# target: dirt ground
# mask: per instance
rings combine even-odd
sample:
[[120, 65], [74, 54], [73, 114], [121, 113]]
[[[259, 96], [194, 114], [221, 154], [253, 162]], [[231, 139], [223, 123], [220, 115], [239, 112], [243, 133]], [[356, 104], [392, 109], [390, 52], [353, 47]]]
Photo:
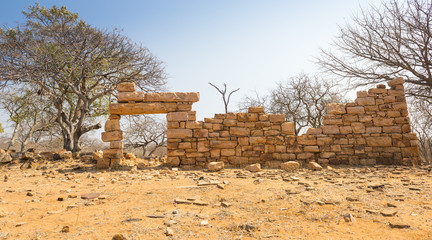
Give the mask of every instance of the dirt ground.
[[0, 167], [0, 239], [114, 239], [183, 239], [432, 239], [432, 174], [429, 166], [411, 168], [382, 166], [372, 167], [335, 167], [315, 172], [305, 169], [294, 172], [272, 169], [267, 169], [257, 173], [252, 173], [242, 169], [226, 169], [220, 172], [188, 171], [158, 167], [139, 170], [127, 167], [121, 170], [105, 171], [96, 170], [93, 164], [83, 163], [77, 160], [55, 162], [51, 161], [29, 169], [20, 169], [18, 164]]

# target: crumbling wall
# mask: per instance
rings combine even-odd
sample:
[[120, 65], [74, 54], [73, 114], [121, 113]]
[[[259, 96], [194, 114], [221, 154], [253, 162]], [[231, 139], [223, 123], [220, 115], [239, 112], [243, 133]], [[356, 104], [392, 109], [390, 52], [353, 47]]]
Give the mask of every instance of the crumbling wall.
[[349, 164], [356, 165], [397, 164], [406, 165], [419, 164], [419, 153], [416, 134], [411, 132], [402, 78], [388, 81], [389, 89], [383, 84], [368, 90], [358, 92], [356, 102], [344, 104], [328, 104], [322, 127], [309, 129], [305, 135], [294, 136], [294, 123], [286, 122], [284, 114], [266, 114], [263, 107], [250, 107], [247, 113], [238, 113], [216, 114], [214, 118], [206, 118], [202, 121], [196, 121], [196, 112], [191, 110], [192, 104], [199, 100], [199, 93], [148, 93], [136, 92], [132, 83], [119, 85], [118, 103], [110, 106], [110, 116], [105, 125], [105, 133], [102, 133], [102, 140], [110, 142], [110, 149], [104, 150], [104, 160], [97, 163], [102, 168], [119, 164], [123, 155], [122, 134], [119, 123], [120, 115], [167, 113], [167, 164], [171, 166], [181, 166], [187, 168], [204, 167], [208, 162], [223, 161], [227, 165], [239, 166], [247, 164], [260, 163], [273, 168], [286, 161], [295, 161], [304, 162], [315, 161], [322, 164]]

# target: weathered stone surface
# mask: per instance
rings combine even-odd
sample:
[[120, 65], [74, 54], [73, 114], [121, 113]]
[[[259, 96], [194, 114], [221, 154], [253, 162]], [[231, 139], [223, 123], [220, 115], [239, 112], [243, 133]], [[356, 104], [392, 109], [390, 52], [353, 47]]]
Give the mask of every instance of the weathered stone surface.
[[142, 102], [143, 100], [144, 94], [142, 91], [139, 91], [135, 92], [118, 92], [117, 97], [117, 102], [121, 103], [132, 102], [130, 101], [137, 102]]
[[393, 87], [397, 85], [401, 85], [405, 83], [405, 82], [404, 78], [400, 77], [389, 81], [387, 81], [387, 83], [389, 87]]
[[249, 128], [237, 127], [231, 127], [230, 130], [230, 135], [235, 136], [249, 136], [250, 134], [250, 130]]
[[370, 105], [375, 105], [375, 99], [372, 97], [360, 97], [355, 100], [357, 104], [361, 106]]
[[264, 108], [265, 107], [249, 107], [248, 109], [248, 113], [265, 113]]
[[172, 156], [168, 156], [166, 159], [166, 165], [171, 167], [175, 167], [180, 165], [180, 161], [179, 157]]
[[167, 120], [168, 121], [178, 122], [181, 121], [188, 121], [188, 112], [170, 112], [166, 114]]
[[144, 101], [149, 102], [195, 102], [199, 101], [201, 95], [197, 92], [166, 92], [164, 93], [146, 93], [144, 96]]
[[121, 149], [105, 149], [103, 150], [104, 158], [116, 158], [116, 159], [124, 157], [123, 156], [123, 150]]
[[326, 106], [327, 108], [327, 112], [328, 114], [332, 114], [337, 115], [344, 114], [346, 113], [345, 106], [344, 104], [336, 103], [331, 103]]
[[107, 120], [105, 123], [104, 131], [105, 130], [107, 132], [115, 131], [119, 131], [120, 129], [120, 124], [119, 119], [115, 119], [113, 120]]
[[167, 132], [167, 138], [188, 138], [192, 137], [193, 132], [192, 131], [191, 129], [168, 129]]
[[366, 137], [366, 141], [367, 145], [374, 147], [388, 147], [392, 146], [392, 138], [390, 137]]
[[224, 162], [210, 162], [207, 166], [208, 170], [214, 172], [222, 170], [224, 167]]
[[323, 130], [323, 134], [340, 134], [340, 130], [338, 126], [335, 126], [329, 125], [327, 126], [321, 126], [322, 130]]
[[252, 164], [245, 167], [245, 169], [251, 172], [257, 172], [261, 171], [261, 165], [258, 163], [254, 164]]
[[135, 83], [131, 82], [127, 83], [120, 83], [117, 88], [117, 91], [120, 92], [134, 92], [135, 90]]
[[317, 163], [313, 161], [312, 161], [308, 163], [308, 167], [310, 170], [319, 171], [323, 169], [322, 166]]
[[320, 128], [310, 128], [307, 130], [307, 134], [312, 135], [317, 135], [322, 134], [322, 129]]
[[122, 149], [124, 147], [124, 143], [121, 141], [111, 141], [110, 144], [110, 148], [113, 149]]
[[283, 124], [282, 122], [281, 128], [281, 132], [284, 134], [290, 135], [294, 135], [295, 134], [295, 130], [294, 123], [292, 122], [284, 122]]
[[350, 114], [364, 114], [365, 112], [365, 108], [362, 106], [359, 106], [355, 107], [347, 107], [347, 113]]
[[289, 162], [285, 162], [280, 165], [282, 170], [289, 171], [294, 171], [299, 169], [300, 167], [300, 166], [299, 162], [293, 161], [287, 161]]
[[150, 114], [158, 114], [162, 113], [175, 112], [178, 108], [176, 103], [149, 103], [143, 102], [145, 103], [124, 103], [112, 104], [109, 106], [109, 110], [110, 114], [127, 115]]
[[103, 132], [101, 133], [102, 137], [102, 141], [105, 142], [118, 141], [123, 139], [123, 132], [121, 131], [114, 131], [110, 132]]

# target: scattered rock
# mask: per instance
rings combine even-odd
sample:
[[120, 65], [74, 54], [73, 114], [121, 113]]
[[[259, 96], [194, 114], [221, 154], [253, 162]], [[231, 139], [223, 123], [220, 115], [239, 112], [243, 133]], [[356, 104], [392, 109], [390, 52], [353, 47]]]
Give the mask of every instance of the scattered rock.
[[113, 236], [112, 240], [127, 240], [127, 238], [122, 234], [117, 234]]
[[220, 170], [224, 169], [224, 162], [211, 162], [209, 163], [208, 163], [207, 167], [209, 171], [213, 172], [222, 171]]
[[0, 163], [8, 163], [12, 161], [12, 159], [11, 155], [7, 152], [4, 152], [0, 153]]
[[172, 228], [168, 227], [166, 229], [165, 235], [168, 236], [173, 236], [174, 234], [174, 232]]
[[202, 226], [206, 226], [210, 224], [209, 223], [208, 220], [205, 220], [201, 221], [200, 225]]
[[378, 214], [380, 212], [378, 210], [366, 209], [366, 211], [365, 209], [366, 213], [374, 214]]
[[81, 198], [84, 199], [89, 199], [87, 200], [98, 198], [101, 194], [102, 193], [95, 192], [94, 193], [90, 193], [81, 195]]
[[355, 220], [354, 216], [350, 213], [346, 214], [343, 216], [343, 217], [346, 223], [347, 222], [355, 222]]
[[155, 215], [151, 214], [153, 215], [146, 215], [146, 217], [151, 218], [164, 218], [167, 216], [161, 215]]
[[27, 224], [27, 222], [19, 222], [21, 223], [17, 223], [16, 222], [15, 227], [17, 227]]
[[287, 161], [289, 162], [285, 162], [280, 165], [282, 170], [289, 171], [295, 171], [299, 169], [300, 167], [300, 163], [299, 163], [295, 161]]
[[395, 228], [400, 229], [410, 228], [410, 225], [405, 223], [397, 222], [390, 222], [389, 225], [391, 228]]
[[69, 226], [64, 226], [61, 231], [61, 232], [66, 233], [68, 233], [70, 230]]
[[394, 204], [388, 202], [387, 204], [386, 202], [386, 206], [391, 208], [395, 208], [398, 206]]
[[0, 218], [3, 217], [5, 217], [7, 215], [6, 211], [5, 211], [2, 209], [0, 209]]
[[222, 207], [230, 207], [232, 204], [228, 202], [224, 201], [222, 201], [221, 204]]
[[396, 215], [398, 211], [393, 209], [385, 209], [380, 212], [381, 214], [382, 215], [386, 217], [391, 217]]
[[313, 161], [312, 161], [308, 163], [308, 168], [311, 170], [315, 171], [319, 171], [323, 169], [322, 166], [317, 163]]
[[261, 170], [261, 165], [258, 163], [254, 164], [252, 164], [245, 167], [245, 170], [247, 170], [251, 172], [260, 172]]
[[93, 160], [98, 161], [103, 161], [103, 151], [97, 151], [93, 153]]

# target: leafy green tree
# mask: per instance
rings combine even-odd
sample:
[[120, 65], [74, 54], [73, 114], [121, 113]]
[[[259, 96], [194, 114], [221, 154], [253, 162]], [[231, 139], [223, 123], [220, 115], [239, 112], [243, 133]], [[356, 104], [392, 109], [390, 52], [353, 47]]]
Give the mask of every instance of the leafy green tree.
[[110, 31], [98, 29], [89, 25], [79, 18], [78, 14], [68, 11], [66, 7], [58, 7], [46, 8], [35, 4], [23, 12], [28, 22], [13, 28], [0, 28], [0, 87], [3, 92], [9, 91], [11, 87], [18, 89], [28, 89], [42, 97], [42, 100], [53, 106], [45, 110], [52, 118], [61, 132], [65, 149], [79, 152], [79, 141], [80, 137], [90, 131], [101, 127], [101, 123], [94, 123], [88, 119], [106, 114], [107, 104], [111, 101], [112, 95], [119, 83], [126, 82], [135, 82], [138, 87], [145, 92], [163, 89], [165, 85], [165, 76], [162, 62], [152, 55], [147, 48], [133, 42], [122, 34], [116, 29]]

